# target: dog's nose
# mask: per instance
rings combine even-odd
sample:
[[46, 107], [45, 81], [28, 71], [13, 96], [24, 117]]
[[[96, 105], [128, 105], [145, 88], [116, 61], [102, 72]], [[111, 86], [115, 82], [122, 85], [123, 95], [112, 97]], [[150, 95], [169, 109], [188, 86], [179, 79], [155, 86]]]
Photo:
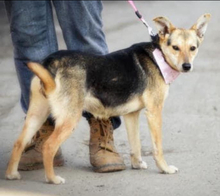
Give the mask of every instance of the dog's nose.
[[191, 68], [191, 64], [189, 63], [184, 63], [182, 66], [183, 70], [185, 71], [189, 71]]

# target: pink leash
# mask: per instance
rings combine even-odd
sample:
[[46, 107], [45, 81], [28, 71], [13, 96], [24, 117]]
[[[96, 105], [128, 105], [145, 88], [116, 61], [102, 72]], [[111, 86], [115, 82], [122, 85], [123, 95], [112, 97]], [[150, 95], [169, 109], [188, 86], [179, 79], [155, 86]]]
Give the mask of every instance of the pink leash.
[[[170, 66], [167, 64], [163, 56], [162, 52], [158, 49], [156, 48], [153, 52], [154, 57], [156, 61], [163, 76], [165, 83], [168, 84], [172, 83], [179, 75], [181, 73], [175, 70]], [[143, 23], [148, 29], [149, 35], [154, 37], [155, 35], [152, 29], [144, 19], [137, 9], [133, 1], [128, 1], [133, 8], [137, 16]]]

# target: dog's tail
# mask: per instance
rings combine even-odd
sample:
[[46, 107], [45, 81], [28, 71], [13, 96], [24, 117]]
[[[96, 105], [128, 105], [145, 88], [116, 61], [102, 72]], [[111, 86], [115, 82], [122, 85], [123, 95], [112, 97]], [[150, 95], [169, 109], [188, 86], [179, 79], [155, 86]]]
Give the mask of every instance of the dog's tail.
[[45, 90], [45, 94], [47, 95], [54, 90], [56, 86], [55, 82], [53, 78], [47, 69], [42, 66], [41, 64], [34, 62], [30, 62], [28, 63], [27, 64], [28, 68], [34, 73], [38, 76], [38, 78], [42, 81], [44, 90]]

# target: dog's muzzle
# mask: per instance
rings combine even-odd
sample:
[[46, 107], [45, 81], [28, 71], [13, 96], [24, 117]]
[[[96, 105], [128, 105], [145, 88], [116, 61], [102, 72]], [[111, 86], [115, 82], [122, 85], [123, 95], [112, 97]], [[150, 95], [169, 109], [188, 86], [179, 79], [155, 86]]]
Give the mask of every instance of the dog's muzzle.
[[191, 69], [191, 64], [189, 63], [185, 63], [181, 65], [183, 66], [182, 67], [183, 71], [187, 72], [188, 71]]

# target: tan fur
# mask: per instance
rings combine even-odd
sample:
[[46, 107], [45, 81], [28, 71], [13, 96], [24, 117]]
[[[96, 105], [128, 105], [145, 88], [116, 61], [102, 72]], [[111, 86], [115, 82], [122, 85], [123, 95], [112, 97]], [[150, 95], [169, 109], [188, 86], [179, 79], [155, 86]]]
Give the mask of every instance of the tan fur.
[[[190, 29], [183, 29], [174, 27], [168, 19], [164, 17], [158, 17], [154, 19], [154, 23], [155, 22], [159, 32], [160, 40], [160, 45], [166, 60], [169, 64], [171, 66], [178, 71], [182, 72], [183, 71], [182, 66], [184, 63], [190, 63], [192, 66], [191, 71], [193, 68], [193, 61], [196, 56], [198, 52], [198, 48], [204, 38], [204, 34], [207, 28], [207, 24], [210, 19], [211, 15], [209, 14], [203, 14], [198, 20]], [[172, 46], [177, 46], [179, 49], [179, 51], [174, 50]], [[190, 50], [191, 46], [197, 48], [193, 51]], [[169, 39], [171, 43], [170, 47], [167, 44]]]
[[43, 149], [43, 156], [45, 171], [46, 177], [46, 181], [50, 183], [58, 184], [65, 183], [65, 179], [61, 178], [60, 176], [56, 176], [54, 172], [53, 164], [53, 160], [56, 153], [60, 145], [69, 137], [82, 115], [82, 109], [80, 109], [76, 112], [74, 116], [68, 117], [68, 114], [64, 114], [66, 118], [64, 119], [62, 123], [57, 124], [53, 133], [45, 143]]
[[142, 160], [141, 153], [141, 145], [139, 133], [139, 117], [140, 111], [135, 111], [137, 112], [130, 113], [126, 115], [124, 115], [124, 119], [127, 131], [128, 139], [130, 145], [131, 151], [131, 162], [132, 168], [137, 169], [147, 169], [147, 164]]
[[40, 84], [40, 80], [36, 77], [32, 80], [31, 89], [32, 95], [31, 97], [30, 104], [25, 123], [22, 131], [17, 141], [15, 142], [10, 161], [9, 162], [8, 167], [6, 173], [7, 179], [20, 179], [20, 175], [17, 171], [20, 158], [23, 151], [25, 147], [31, 140], [35, 134], [40, 128], [47, 118], [49, 114], [49, 106], [48, 101], [43, 95], [40, 90], [41, 88]]
[[[134, 95], [125, 103], [117, 107], [113, 107], [105, 108], [98, 99], [93, 96], [91, 92], [86, 92], [84, 87], [86, 78], [85, 71], [76, 66], [71, 70], [67, 70], [74, 74], [74, 78], [68, 81], [68, 87], [60, 73], [63, 70], [57, 72], [55, 81], [46, 69], [41, 65], [34, 63], [28, 63], [29, 68], [40, 78], [44, 85], [44, 90], [47, 94], [47, 100], [40, 91], [41, 88], [39, 79], [36, 77], [33, 79], [31, 89], [32, 95], [28, 112], [24, 127], [22, 132], [14, 146], [10, 161], [6, 173], [6, 179], [21, 179], [17, 169], [21, 154], [24, 148], [46, 119], [51, 111], [56, 121], [55, 129], [53, 133], [46, 142], [43, 148], [43, 155], [46, 177], [48, 182], [56, 184], [64, 183], [66, 181], [59, 176], [55, 175], [53, 167], [53, 159], [60, 145], [68, 138], [72, 131], [76, 126], [81, 116], [82, 111], [86, 110], [98, 118], [107, 119], [112, 116], [116, 116], [123, 115], [125, 122], [129, 141], [131, 149], [131, 163], [133, 168], [140, 169], [147, 169], [147, 164], [141, 159], [141, 146], [139, 132], [139, 125], [138, 121], [140, 110], [144, 108], [149, 126], [153, 145], [153, 152], [156, 163], [161, 172], [172, 174], [178, 171], [176, 167], [168, 165], [164, 159], [162, 145], [162, 112], [165, 100], [168, 94], [169, 86], [166, 85], [158, 70], [151, 60], [145, 58], [150, 72], [147, 79], [147, 83], [145, 91], [141, 94]], [[210, 16], [208, 13], [199, 18], [198, 22], [188, 30], [177, 28], [166, 18], [160, 17], [154, 19], [159, 32], [160, 41], [159, 43], [167, 62], [175, 69], [179, 71], [183, 71], [181, 67], [183, 63], [192, 63], [198, 51], [198, 46], [202, 41]], [[174, 50], [173, 46], [179, 46], [179, 51]], [[189, 50], [193, 46], [197, 48], [193, 51]], [[59, 62], [55, 62], [55, 66], [59, 66]], [[112, 79], [117, 82], [117, 77]]]
[[112, 107], [107, 108], [103, 106], [101, 102], [97, 99], [98, 98], [93, 97], [89, 92], [85, 98], [84, 109], [85, 111], [89, 111], [97, 118], [103, 119], [107, 119], [112, 116], [117, 116], [127, 114], [135, 110], [136, 111], [142, 109], [144, 106], [142, 98], [137, 96], [134, 97], [126, 103], [120, 106], [112, 108]]
[[40, 79], [43, 83], [46, 95], [47, 94], [49, 94], [51, 92], [55, 89], [55, 84], [54, 80], [48, 71], [41, 65], [37, 63], [32, 62], [28, 62], [30, 63], [27, 63], [27, 65], [31, 71], [33, 71]]

